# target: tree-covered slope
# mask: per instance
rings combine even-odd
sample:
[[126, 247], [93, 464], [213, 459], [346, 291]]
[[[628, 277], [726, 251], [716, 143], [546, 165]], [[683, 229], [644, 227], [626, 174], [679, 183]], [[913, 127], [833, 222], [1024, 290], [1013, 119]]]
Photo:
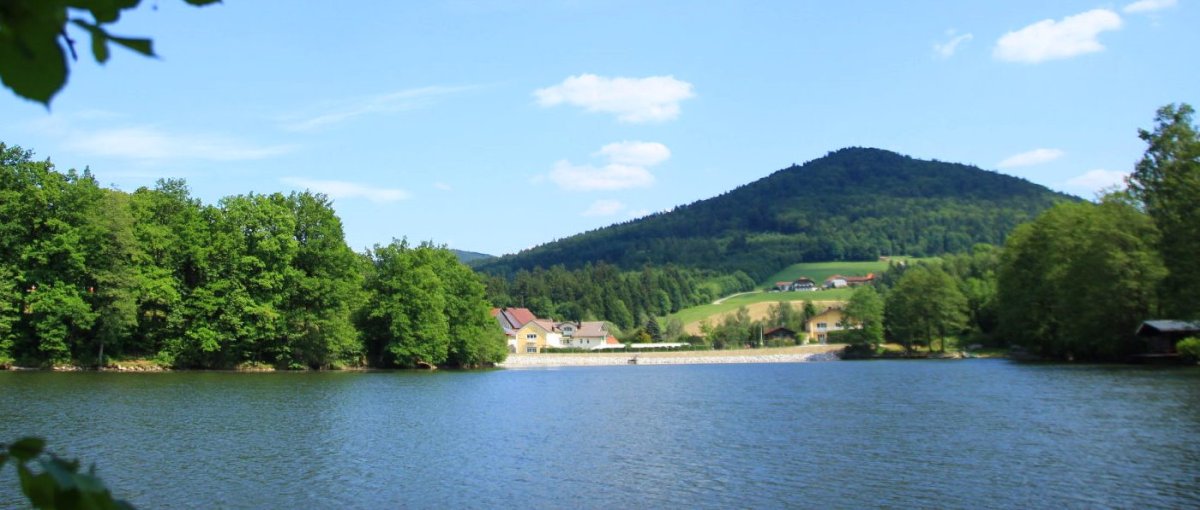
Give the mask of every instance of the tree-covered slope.
[[893, 254], [928, 256], [965, 250], [976, 243], [1002, 243], [1009, 231], [1059, 201], [1076, 199], [1021, 179], [967, 165], [921, 160], [879, 149], [846, 148], [799, 166], [793, 166], [721, 195], [650, 216], [559, 240], [479, 265], [481, 271], [505, 274], [521, 269], [559, 265], [577, 267], [589, 262], [604, 261], [630, 270], [649, 263], [727, 271], [742, 270], [758, 280], [796, 261], [865, 260]]
[[469, 266], [476, 265], [489, 261], [496, 258], [494, 255], [462, 250], [452, 249], [450, 251], [455, 255], [460, 262]]

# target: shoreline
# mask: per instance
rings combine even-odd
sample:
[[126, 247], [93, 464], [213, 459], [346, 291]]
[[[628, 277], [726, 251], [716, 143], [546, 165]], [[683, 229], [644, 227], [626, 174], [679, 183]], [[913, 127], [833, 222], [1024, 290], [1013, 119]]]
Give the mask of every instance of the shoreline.
[[[497, 364], [497, 368], [527, 368], [585, 366], [646, 365], [746, 364], [751, 363], [798, 363], [840, 360], [840, 353], [845, 346], [841, 344], [771, 348], [700, 351], [622, 352], [510, 354], [504, 362]], [[637, 363], [631, 363], [635, 358]]]
[[[497, 364], [493, 368], [507, 369], [578, 366], [655, 365], [781, 363], [795, 363], [833, 361], [841, 360], [841, 354], [846, 344], [829, 344], [750, 349], [691, 351], [664, 351], [642, 352], [630, 351], [583, 353], [561, 353], [509, 354], [505, 361]], [[291, 372], [309, 372], [314, 370], [279, 370], [261, 367], [249, 367], [229, 369], [176, 369], [138, 362], [118, 362], [102, 368], [62, 365], [47, 367], [32, 367], [12, 366], [0, 367], [0, 371], [24, 372], [29, 371], [62, 372], [152, 373], [189, 371], [248, 373]], [[316, 370], [336, 372], [360, 372], [397, 370], [360, 367], [349, 367], [336, 370]], [[637, 363], [629, 363], [636, 357]]]

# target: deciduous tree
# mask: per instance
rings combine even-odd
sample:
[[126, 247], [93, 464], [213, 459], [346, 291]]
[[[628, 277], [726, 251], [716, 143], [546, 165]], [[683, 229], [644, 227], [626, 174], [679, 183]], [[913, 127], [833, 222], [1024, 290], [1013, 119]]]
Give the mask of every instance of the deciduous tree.
[[1192, 118], [1194, 111], [1189, 104], [1163, 106], [1158, 110], [1154, 131], [1139, 130], [1139, 137], [1149, 145], [1128, 181], [1130, 191], [1140, 200], [1161, 234], [1157, 245], [1170, 276], [1163, 281], [1164, 312], [1173, 317], [1191, 319], [1200, 317], [1200, 224], [1200, 136]]

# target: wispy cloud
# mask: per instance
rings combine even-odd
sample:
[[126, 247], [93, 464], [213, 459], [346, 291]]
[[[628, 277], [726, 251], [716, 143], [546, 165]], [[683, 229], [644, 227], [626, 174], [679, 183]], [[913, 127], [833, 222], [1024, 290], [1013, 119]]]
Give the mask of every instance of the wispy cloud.
[[934, 44], [933, 49], [936, 55], [941, 58], [946, 59], [952, 57], [956, 52], [960, 45], [973, 39], [972, 33], [959, 34], [953, 29], [949, 29], [946, 34], [949, 39], [944, 42]]
[[996, 167], [1004, 169], [1032, 166], [1047, 163], [1058, 159], [1066, 153], [1062, 150], [1056, 149], [1039, 148], [1011, 156], [998, 163]]
[[1094, 192], [1115, 186], [1122, 185], [1129, 174], [1125, 172], [1099, 169], [1094, 169], [1066, 181], [1066, 186], [1079, 191], [1088, 192]]
[[142, 163], [154, 163], [188, 161], [240, 161], [268, 159], [294, 152], [298, 147], [290, 144], [262, 144], [225, 133], [175, 131], [161, 126], [131, 122], [128, 115], [102, 110], [82, 110], [68, 113], [57, 113], [40, 118], [27, 124], [28, 129], [60, 142], [63, 149], [76, 152], [83, 156], [115, 158]]
[[296, 146], [288, 145], [254, 145], [223, 135], [201, 134], [176, 134], [152, 127], [126, 127], [87, 131], [75, 131], [65, 138], [65, 145], [72, 150], [100, 156], [146, 161], [183, 160], [233, 161], [266, 159], [292, 152]]
[[606, 145], [593, 155], [606, 156], [612, 163], [642, 166], [653, 166], [669, 159], [671, 155], [669, 148], [662, 144], [655, 142], [623, 141]]
[[564, 190], [579, 191], [608, 191], [652, 186], [656, 179], [647, 167], [656, 165], [670, 158], [670, 151], [665, 145], [654, 142], [624, 141], [604, 146], [592, 156], [607, 158], [607, 163], [600, 166], [588, 165], [576, 165], [567, 160], [559, 160], [548, 174], [548, 178]]
[[534, 91], [539, 106], [548, 107], [567, 104], [582, 107], [585, 111], [614, 114], [621, 122], [636, 123], [661, 122], [676, 119], [680, 112], [679, 102], [695, 97], [692, 84], [669, 76], [653, 76], [644, 78], [604, 77], [590, 74], [567, 77], [562, 83]]
[[599, 216], [610, 216], [615, 215], [625, 209], [625, 205], [621, 201], [605, 199], [594, 201], [589, 208], [581, 213], [582, 216], [596, 217]]
[[449, 184], [442, 182], [436, 182], [432, 184], [434, 188], [441, 191], [452, 191], [453, 187]]
[[457, 87], [432, 86], [408, 89], [370, 96], [341, 101], [325, 108], [318, 113], [286, 119], [283, 123], [283, 128], [292, 131], [314, 131], [364, 116], [397, 113], [432, 106], [437, 98], [474, 88], [467, 86]]
[[400, 201], [410, 198], [410, 194], [406, 190], [384, 188], [346, 181], [330, 180], [321, 180], [298, 177], [286, 177], [279, 180], [285, 184], [301, 189], [305, 189], [324, 194], [335, 199], [350, 199], [363, 198], [376, 203], [382, 203]]
[[574, 165], [566, 160], [559, 160], [549, 174], [549, 178], [562, 189], [574, 191], [608, 191], [651, 186], [655, 180], [654, 176], [644, 167], [615, 164], [610, 164], [599, 167], [588, 165]]
[[1141, 0], [1129, 4], [1123, 7], [1123, 12], [1128, 13], [1146, 13], [1153, 12], [1173, 7], [1177, 4], [1177, 0]]
[[1102, 32], [1120, 29], [1123, 23], [1119, 14], [1107, 9], [1096, 9], [1083, 13], [1066, 17], [1061, 20], [1046, 19], [1035, 23], [1016, 31], [1006, 33], [997, 41], [993, 54], [999, 60], [1024, 63], [1038, 63], [1050, 60], [1063, 59], [1104, 50], [1104, 46], [1099, 42], [1098, 37]]

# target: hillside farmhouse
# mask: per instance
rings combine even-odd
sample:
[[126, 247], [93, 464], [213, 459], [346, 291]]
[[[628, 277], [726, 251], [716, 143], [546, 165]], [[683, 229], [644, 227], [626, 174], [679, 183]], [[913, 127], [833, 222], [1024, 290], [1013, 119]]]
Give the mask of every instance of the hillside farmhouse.
[[832, 275], [825, 280], [823, 286], [828, 289], [835, 288], [852, 287], [874, 283], [876, 277], [873, 273], [869, 273], [865, 276], [854, 276]]
[[818, 289], [815, 281], [807, 277], [802, 276], [793, 281], [776, 282], [774, 286], [774, 290], [779, 291], [813, 291]]

